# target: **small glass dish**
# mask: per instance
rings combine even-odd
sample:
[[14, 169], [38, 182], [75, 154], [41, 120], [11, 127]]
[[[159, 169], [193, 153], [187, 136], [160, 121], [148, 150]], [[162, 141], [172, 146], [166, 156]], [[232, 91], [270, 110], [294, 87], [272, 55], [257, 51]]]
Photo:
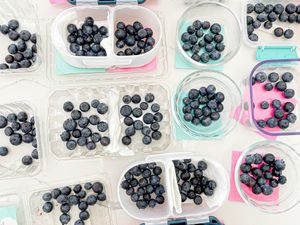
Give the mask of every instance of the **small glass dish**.
[[[237, 85], [230, 77], [223, 73], [218, 71], [205, 70], [201, 70], [193, 73], [188, 76], [178, 85], [173, 102], [174, 109], [176, 121], [180, 128], [187, 134], [193, 137], [198, 139], [209, 138], [219, 138], [224, 136], [231, 132], [236, 126], [239, 122], [241, 118], [243, 111], [243, 101], [241, 91]], [[224, 109], [220, 114], [220, 119], [217, 121], [213, 121], [212, 126], [206, 127], [200, 125], [196, 126], [193, 124], [184, 120], [184, 114], [182, 110], [184, 105], [183, 100], [187, 96], [190, 89], [198, 89], [201, 87], [206, 87], [211, 84], [216, 87], [216, 92], [221, 92], [225, 95], [225, 99], [223, 103]]]
[[[199, 68], [221, 65], [224, 64], [232, 59], [239, 49], [241, 45], [242, 33], [242, 28], [239, 19], [231, 9], [225, 5], [216, 1], [205, 1], [195, 4], [191, 5], [183, 14], [178, 22], [177, 29], [177, 46], [180, 53], [184, 58], [188, 62], [194, 67]], [[211, 24], [215, 23], [219, 23], [221, 25], [222, 29], [221, 33], [224, 37], [224, 41], [225, 49], [221, 54], [221, 59], [214, 61], [210, 60], [207, 64], [195, 61], [191, 57], [191, 55], [184, 51], [182, 47], [183, 43], [181, 40], [182, 35], [186, 30], [189, 25], [192, 25], [195, 20], [205, 21], [209, 21]]]
[[[238, 192], [241, 197], [248, 205], [256, 208], [263, 212], [268, 213], [272, 213], [276, 214], [285, 212], [293, 208], [299, 202], [300, 198], [299, 190], [300, 186], [300, 181], [299, 177], [300, 175], [298, 169], [300, 166], [300, 154], [291, 147], [284, 143], [276, 141], [263, 141], [254, 144], [250, 146], [247, 150], [242, 153], [237, 162], [235, 169], [235, 184], [237, 188]], [[282, 159], [285, 161], [286, 167], [283, 171], [283, 175], [287, 177], [287, 183], [283, 185], [279, 185], [278, 188], [274, 190], [273, 194], [268, 196], [264, 196], [263, 194], [250, 196], [249, 188], [245, 185], [240, 182], [240, 166], [244, 161], [246, 156], [255, 154], [256, 153], [263, 155], [267, 153], [272, 153], [278, 159]]]

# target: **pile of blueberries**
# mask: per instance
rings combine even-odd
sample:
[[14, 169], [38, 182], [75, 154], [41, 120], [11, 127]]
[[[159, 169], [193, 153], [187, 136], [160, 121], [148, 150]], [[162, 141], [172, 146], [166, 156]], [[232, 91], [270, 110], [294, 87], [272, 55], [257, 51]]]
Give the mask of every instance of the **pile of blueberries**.
[[1, 33], [8, 36], [10, 40], [16, 42], [8, 46], [8, 54], [5, 58], [6, 63], [0, 63], [0, 70], [12, 69], [27, 68], [31, 67], [35, 63], [36, 59], [37, 48], [36, 44], [37, 42], [37, 38], [36, 34], [31, 34], [28, 30], [23, 30], [19, 32], [17, 30], [19, 27], [19, 21], [14, 19], [13, 19], [8, 22], [8, 25], [1, 25], [0, 28]]
[[162, 174], [162, 168], [155, 163], [148, 163], [144, 164], [141, 164], [132, 168], [124, 174], [124, 179], [121, 184], [121, 188], [125, 190], [127, 195], [131, 197], [131, 201], [135, 203], [138, 209], [146, 209], [147, 207], [154, 208], [158, 205], [164, 204], [165, 200], [164, 196], [165, 190], [164, 186], [161, 183], [161, 179], [160, 175]]
[[[38, 160], [37, 141], [36, 136], [35, 121], [34, 117], [29, 118], [27, 113], [22, 111], [17, 114], [13, 113], [8, 114], [7, 117], [0, 115], [0, 129], [4, 129], [4, 134], [9, 137], [10, 144], [14, 146], [18, 146], [22, 144], [22, 143], [31, 144], [34, 149], [30, 155], [26, 155], [22, 157], [22, 165], [28, 166], [32, 164], [34, 160]], [[0, 156], [7, 156], [9, 152], [8, 147], [0, 147]]]
[[266, 195], [271, 195], [276, 187], [277, 188], [279, 184], [283, 185], [287, 182], [287, 178], [282, 174], [286, 166], [284, 160], [280, 159], [276, 159], [274, 155], [270, 153], [263, 155], [258, 153], [254, 153], [256, 154], [245, 156], [245, 162], [240, 166], [240, 170], [242, 174], [240, 174], [240, 179], [241, 183], [245, 184], [250, 188], [252, 188], [252, 192], [257, 195], [261, 194]]
[[107, 56], [106, 50], [100, 45], [103, 39], [108, 37], [108, 31], [107, 27], [103, 26], [98, 27], [94, 22], [94, 19], [91, 17], [86, 17], [82, 25], [79, 30], [75, 24], [70, 24], [66, 27], [69, 34], [66, 40], [70, 43], [69, 50], [77, 56]]
[[223, 41], [224, 37], [221, 33], [222, 29], [221, 25], [217, 23], [211, 25], [209, 21], [202, 22], [198, 20], [195, 20], [192, 25], [188, 26], [187, 31], [182, 34], [181, 39], [183, 43], [182, 47], [184, 51], [185, 51], [191, 54], [191, 58], [197, 62], [207, 63], [211, 60], [219, 60], [221, 57], [221, 52], [223, 52], [225, 48]]
[[[137, 131], [141, 131], [143, 135], [142, 140], [143, 144], [147, 145], [151, 144], [152, 140], [160, 140], [163, 134], [159, 131], [160, 127], [159, 123], [163, 120], [163, 116], [160, 112], [160, 104], [154, 103], [155, 97], [152, 93], [147, 93], [145, 96], [144, 101], [142, 101], [141, 96], [137, 94], [132, 95], [134, 96], [125, 95], [122, 100], [125, 105], [121, 106], [120, 113], [124, 118], [124, 123], [127, 127], [125, 130], [125, 135], [122, 139], [122, 143], [125, 145], [129, 145], [133, 142], [131, 137], [135, 135]], [[129, 104], [139, 104], [139, 107], [132, 108]], [[143, 116], [143, 111], [147, 111], [149, 108], [153, 112], [146, 112]], [[139, 119], [137, 119], [142, 117], [143, 121]]]
[[200, 205], [204, 202], [200, 194], [204, 194], [207, 196], [213, 196], [214, 192], [217, 187], [217, 183], [213, 180], [210, 180], [208, 177], [204, 176], [204, 171], [209, 167], [205, 161], [199, 161], [197, 165], [193, 164], [191, 159], [185, 159], [183, 160], [173, 160], [173, 162], [175, 169], [178, 185], [179, 190], [181, 195], [181, 201], [186, 203], [187, 199], [193, 200], [195, 205]]
[[90, 213], [88, 212], [88, 208], [93, 206], [97, 204], [97, 202], [102, 202], [106, 201], [106, 195], [104, 192], [104, 187], [102, 183], [98, 182], [90, 183], [92, 182], [86, 182], [83, 187], [81, 184], [76, 184], [73, 188], [66, 186], [62, 188], [56, 188], [49, 192], [44, 193], [41, 200], [45, 201], [44, 205], [42, 206], [42, 210], [46, 213], [51, 213], [55, 206], [55, 199], [56, 201], [56, 205], [60, 206], [61, 215], [59, 218], [61, 224], [68, 224], [71, 220], [71, 216], [69, 215], [71, 210], [72, 206], [78, 206], [80, 211], [79, 215], [79, 219], [73, 225], [84, 225], [86, 221], [90, 218]]
[[[264, 28], [268, 30], [272, 28], [274, 23], [278, 20], [283, 23], [300, 23], [300, 5], [297, 6], [292, 3], [286, 5], [285, 7], [281, 4], [274, 4], [276, 5], [269, 4], [265, 5], [262, 3], [258, 3], [254, 5], [252, 4], [247, 4], [247, 29], [248, 37], [252, 42], [257, 42], [259, 38], [257, 34], [254, 33], [255, 29], [260, 28], [262, 23]], [[274, 34], [276, 37], [280, 37], [284, 36], [287, 39], [291, 39], [294, 35], [294, 31], [291, 29], [282, 30], [284, 29], [280, 27], [274, 28]]]
[[109, 127], [107, 122], [101, 121], [99, 116], [94, 114], [87, 117], [84, 116], [83, 113], [87, 113], [90, 111], [91, 107], [97, 110], [98, 114], [103, 115], [108, 112], [108, 106], [96, 99], [91, 102], [91, 106], [88, 102], [82, 102], [79, 107], [79, 110], [75, 109], [73, 103], [69, 101], [64, 103], [63, 108], [65, 112], [71, 113], [71, 118], [64, 121], [63, 126], [64, 130], [60, 136], [62, 141], [66, 142], [66, 146], [68, 150], [73, 150], [78, 146], [84, 147], [85, 145], [88, 150], [96, 150], [96, 145], [99, 141], [102, 146], [108, 146], [110, 143], [110, 138], [106, 136], [102, 136], [97, 132], [93, 132], [93, 130], [89, 128], [89, 125], [96, 127], [99, 132], [107, 132]]
[[216, 92], [216, 87], [213, 85], [209, 85], [206, 87], [202, 87], [199, 89], [192, 89], [188, 92], [188, 96], [183, 99], [184, 107], [183, 105], [182, 111], [184, 114], [184, 120], [191, 123], [196, 126], [200, 124], [205, 127], [207, 127], [211, 125], [213, 121], [216, 121], [220, 119], [220, 112], [223, 112], [224, 107], [222, 103], [225, 99], [225, 95], [221, 92]]
[[[271, 101], [273, 102], [263, 101], [261, 102], [260, 107], [265, 110], [268, 110], [271, 105], [273, 113], [273, 117], [267, 119], [266, 121], [262, 119], [257, 121], [258, 126], [262, 128], [268, 127], [271, 128], [279, 127], [281, 129], [286, 129], [292, 124], [296, 122], [297, 116], [293, 112], [296, 106], [292, 102], [288, 102], [282, 103], [279, 99], [275, 99]], [[293, 98], [295, 94], [294, 90], [287, 87], [287, 83], [293, 82], [293, 74], [289, 72], [282, 73], [281, 80], [278, 73], [273, 72], [268, 75], [264, 72], [259, 72], [254, 76], [252, 81], [252, 85], [256, 85], [256, 82], [261, 83], [265, 83], [264, 87], [266, 91], [272, 91], [274, 88], [279, 91], [283, 92], [283, 96], [287, 99]]]
[[138, 55], [146, 53], [153, 49], [154, 46], [156, 41], [153, 37], [153, 30], [150, 28], [144, 28], [144, 27], [141, 22], [137, 21], [136, 21], [132, 24], [134, 25], [129, 24], [127, 25], [123, 22], [118, 22], [116, 26], [115, 36], [117, 39], [116, 44], [116, 48], [120, 50], [117, 53], [118, 56], [123, 56]]

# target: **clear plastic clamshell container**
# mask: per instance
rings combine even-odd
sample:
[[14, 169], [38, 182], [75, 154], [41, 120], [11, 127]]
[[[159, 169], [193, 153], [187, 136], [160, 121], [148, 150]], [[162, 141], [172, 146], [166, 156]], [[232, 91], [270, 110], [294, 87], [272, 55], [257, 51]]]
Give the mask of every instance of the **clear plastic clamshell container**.
[[[265, 5], [270, 4], [274, 5], [281, 4], [285, 7], [287, 4], [292, 3], [296, 5], [300, 5], [298, 0], [242, 0], [242, 20], [241, 18], [243, 29], [243, 34], [244, 40], [248, 45], [252, 47], [265, 46], [285, 46], [283, 45], [292, 46], [300, 46], [300, 24], [296, 22], [292, 23], [286, 22], [282, 22], [277, 19], [273, 24], [271, 29], [264, 29], [264, 22], [262, 22], [260, 28], [254, 30], [254, 33], [258, 35], [258, 42], [251, 41], [248, 37], [247, 28], [247, 15], [252, 16], [255, 21], [257, 14], [254, 12], [250, 14], [247, 14], [247, 4], [252, 4], [254, 5], [258, 3], [262, 3]], [[281, 27], [283, 30], [290, 29], [294, 30], [294, 35], [292, 39], [287, 39], [282, 36], [278, 38], [274, 35], [274, 31], [277, 27]]]
[[[149, 156], [142, 161], [138, 161], [129, 165], [122, 173], [118, 185], [118, 196], [120, 205], [126, 213], [132, 217], [138, 220], [144, 221], [148, 224], [166, 224], [166, 221], [170, 218], [185, 218], [189, 224], [208, 223], [208, 217], [219, 208], [221, 207], [226, 200], [229, 192], [229, 178], [227, 172], [220, 164], [215, 161], [197, 154], [189, 153], [178, 153], [176, 154], [165, 154]], [[165, 200], [164, 204], [156, 206], [155, 208], [148, 208], [140, 211], [135, 204], [121, 187], [121, 184], [124, 179], [125, 173], [135, 166], [146, 163], [152, 163], [154, 162], [162, 168], [161, 180], [161, 184], [164, 185], [166, 192], [164, 195]], [[203, 160], [208, 164], [208, 169], [204, 171], [204, 175], [211, 179], [216, 181], [217, 187], [213, 196], [209, 197], [202, 195], [203, 199], [203, 203], [199, 206], [196, 206], [191, 199], [181, 204], [181, 198], [177, 183], [175, 169], [173, 162], [173, 160], [182, 160], [184, 159], [192, 159], [192, 163], [196, 163], [201, 160]]]
[[[4, 128], [0, 130], [1, 147], [8, 147], [8, 154], [5, 156], [0, 156], [0, 178], [12, 178], [28, 176], [33, 176], [40, 172], [43, 166], [44, 157], [42, 144], [41, 139], [39, 116], [35, 108], [30, 102], [23, 101], [21, 102], [13, 102], [5, 104], [0, 104], [0, 115], [6, 117], [8, 114], [13, 113], [17, 114], [20, 112], [26, 112], [28, 115], [28, 120], [29, 122], [31, 117], [34, 117], [35, 123], [34, 127], [35, 127], [36, 136], [34, 137], [36, 140], [39, 159], [33, 159], [32, 164], [27, 166], [22, 163], [22, 158], [26, 155], [30, 156], [34, 148], [31, 143], [23, 143], [17, 146], [12, 145], [9, 140], [9, 137], [4, 134]], [[8, 123], [7, 127], [10, 127], [11, 123]], [[23, 132], [17, 131], [15, 133], [21, 133]]]
[[[246, 94], [245, 98], [247, 99], [249, 108], [249, 112], [250, 126], [260, 133], [268, 136], [272, 138], [280, 137], [281, 136], [285, 138], [288, 136], [300, 135], [300, 120], [299, 122], [300, 114], [299, 102], [300, 85], [299, 87], [300, 81], [299, 73], [300, 71], [300, 59], [285, 59], [281, 60], [271, 60], [263, 61], [256, 65], [253, 69], [247, 81], [247, 89], [245, 93]], [[281, 109], [285, 103], [290, 102], [294, 104], [295, 108], [292, 113], [296, 115], [297, 119], [294, 123], [289, 123], [288, 128], [284, 129], [280, 129], [277, 125], [274, 129], [267, 126], [264, 128], [260, 127], [257, 123], [258, 120], [263, 120], [265, 121], [269, 118], [273, 116], [274, 109], [272, 108], [271, 104], [273, 100], [280, 100], [282, 105]], [[285, 98], [283, 92], [275, 91], [275, 83], [273, 83], [274, 87], [272, 91], [264, 91], [264, 85], [268, 80], [262, 84], [257, 83], [254, 85], [252, 85], [252, 80], [258, 72], [264, 72], [267, 76], [273, 72], [278, 73], [281, 81], [281, 77], [285, 72], [289, 72], [293, 74], [293, 78], [292, 82], [287, 82], [287, 88], [295, 90], [295, 96], [289, 99]], [[262, 101], [266, 101], [271, 105], [267, 110], [262, 109], [260, 105]], [[286, 115], [283, 117], [286, 118]]]
[[[152, 11], [143, 7], [135, 5], [121, 5], [113, 8], [106, 6], [79, 6], [68, 9], [64, 11], [59, 15], [57, 16], [52, 25], [51, 34], [53, 44], [58, 52], [67, 63], [75, 67], [82, 68], [105, 68], [120, 67], [124, 68], [131, 67], [138, 67], [143, 66], [149, 63], [158, 55], [163, 35], [162, 24], [158, 16]], [[67, 25], [73, 23], [78, 26], [82, 24], [84, 20], [87, 16], [91, 16], [95, 19], [95, 24], [106, 26], [108, 29], [108, 37], [103, 40], [101, 44], [105, 49], [107, 53], [107, 56], [94, 57], [84, 56], [76, 56], [70, 52], [68, 43], [67, 42]], [[116, 24], [122, 20], [125, 24], [131, 24], [136, 21], [142, 21], [144, 26], [153, 29], [153, 36], [156, 42], [152, 50], [144, 54], [128, 56], [118, 56], [116, 52], [120, 51], [115, 48], [116, 39], [114, 34], [116, 29]]]
[[[41, 33], [40, 29], [39, 22], [36, 12], [36, 6], [29, 0], [19, 0], [15, 2], [8, 0], [1, 1], [0, 16], [0, 25], [7, 25], [10, 20], [15, 19], [19, 21], [19, 28], [15, 31], [19, 32], [23, 30], [27, 30], [32, 34], [37, 33], [37, 50], [36, 59], [32, 66], [28, 68], [10, 69], [0, 70], [0, 74], [5, 74], [9, 73], [11, 77], [11, 73], [16, 74], [22, 77], [26, 74], [30, 74], [38, 70], [41, 64], [42, 57], [41, 44]], [[10, 55], [8, 51], [8, 46], [11, 44], [17, 44], [18, 40], [13, 42], [8, 36], [1, 33], [0, 38], [1, 45], [0, 46], [0, 64], [5, 63], [5, 56]], [[28, 49], [32, 46], [30, 39], [27, 44]]]
[[[169, 95], [168, 90], [164, 86], [156, 84], [149, 84], [145, 83], [137, 85], [133, 84], [129, 85], [110, 86], [104, 87], [88, 87], [64, 89], [54, 91], [49, 98], [48, 123], [49, 132], [48, 137], [50, 151], [59, 159], [93, 158], [96, 156], [120, 156], [163, 151], [172, 143], [171, 118]], [[77, 146], [76, 150], [71, 151], [66, 148], [66, 143], [61, 140], [60, 135], [63, 131], [63, 122], [70, 117], [70, 113], [63, 112], [63, 104], [67, 101], [71, 101], [77, 110], [81, 102], [90, 102], [95, 99], [108, 105], [108, 113], [101, 115], [98, 114], [96, 109], [92, 108], [89, 112], [83, 114], [83, 116], [98, 115], [101, 120], [108, 123], [109, 129], [104, 134], [110, 138], [110, 144], [105, 147], [98, 143], [96, 149], [91, 151], [84, 147]], [[124, 95], [130, 95], [139, 94], [143, 100], [146, 93], [153, 93], [155, 97], [154, 101], [160, 105], [160, 111], [163, 115], [163, 119], [160, 123], [160, 130], [162, 134], [162, 138], [157, 141], [153, 140], [151, 144], [145, 146], [142, 142], [142, 136], [138, 130], [132, 138], [132, 142], [129, 146], [125, 146], [121, 140], [124, 134], [125, 126], [123, 122], [124, 118], [120, 113], [120, 108], [125, 104], [121, 101]], [[97, 127], [91, 128], [94, 132], [98, 132]]]
[[[186, 61], [196, 68], [204, 68], [221, 65], [226, 63], [232, 59], [238, 51], [240, 47], [241, 43], [241, 38], [242, 28], [239, 20], [235, 13], [226, 5], [218, 1], [202, 1], [198, 3], [191, 5], [183, 14], [179, 20], [177, 26], [176, 39], [178, 52], [183, 56]], [[183, 43], [181, 40], [182, 34], [186, 31], [188, 26], [192, 25], [195, 20], [205, 21], [209, 21], [211, 25], [214, 23], [218, 23], [221, 25], [222, 29], [220, 33], [223, 35], [224, 39], [225, 50], [221, 54], [221, 58], [217, 60], [211, 60], [207, 63], [198, 62], [192, 59], [191, 56], [193, 54], [185, 52], [182, 47]]]

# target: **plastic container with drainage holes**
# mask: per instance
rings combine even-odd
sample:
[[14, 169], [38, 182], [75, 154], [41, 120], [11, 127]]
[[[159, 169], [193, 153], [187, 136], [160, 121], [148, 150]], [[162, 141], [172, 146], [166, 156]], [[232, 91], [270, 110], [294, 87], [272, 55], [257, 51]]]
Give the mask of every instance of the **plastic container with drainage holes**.
[[[222, 206], [228, 195], [229, 191], [229, 179], [226, 170], [218, 163], [213, 160], [191, 153], [178, 153], [176, 154], [169, 154], [155, 155], [147, 157], [143, 161], [139, 161], [129, 165], [122, 173], [118, 185], [118, 196], [121, 206], [126, 213], [135, 219], [147, 222], [154, 222], [160, 224], [159, 222], [166, 221], [170, 218], [185, 218], [189, 224], [207, 223], [209, 219], [209, 215], [216, 211], [220, 207]], [[133, 167], [145, 163], [151, 163], [155, 162], [162, 167], [161, 181], [165, 188], [166, 192], [164, 195], [165, 203], [154, 208], [148, 208], [144, 210], [139, 210], [136, 206], [130, 199], [130, 198], [121, 187], [121, 184], [124, 179], [125, 173]], [[208, 169], [203, 173], [217, 182], [217, 188], [214, 195], [210, 197], [203, 197], [203, 203], [199, 206], [195, 206], [194, 203], [188, 201], [184, 203], [181, 203], [181, 197], [179, 193], [175, 172], [175, 168], [172, 160], [182, 160], [185, 159], [192, 159], [193, 162], [204, 160], [208, 163]]]
[[[296, 206], [300, 201], [300, 196], [299, 192], [300, 184], [300, 175], [298, 169], [300, 166], [300, 156], [298, 152], [294, 149], [288, 145], [284, 143], [275, 141], [263, 141], [254, 144], [247, 148], [238, 159], [235, 169], [235, 184], [237, 188], [239, 194], [242, 198], [248, 205], [257, 209], [263, 212], [277, 214], [286, 212]], [[276, 158], [285, 160], [286, 168], [287, 169], [283, 170], [283, 174], [287, 179], [287, 183], [284, 185], [279, 185], [277, 189], [278, 191], [276, 194], [275, 190], [272, 195], [268, 196], [249, 194], [251, 190], [240, 182], [240, 166], [244, 161], [246, 156], [256, 154], [254, 153], [258, 153], [262, 155], [269, 153], [273, 153]]]
[[[186, 61], [196, 68], [202, 68], [214, 66], [218, 66], [226, 63], [232, 59], [235, 55], [239, 49], [241, 44], [241, 38], [242, 28], [238, 18], [232, 10], [227, 6], [217, 1], [204, 1], [199, 3], [198, 3], [191, 6], [185, 11], [178, 22], [177, 29], [176, 38], [178, 51], [179, 51]], [[186, 32], [187, 27], [191, 25], [196, 20], [205, 21], [209, 21], [211, 24], [215, 23], [219, 23], [221, 25], [222, 29], [221, 33], [224, 37], [224, 41], [225, 49], [221, 54], [221, 58], [215, 61], [211, 60], [207, 63], [198, 62], [193, 60], [190, 53], [185, 52], [182, 47], [183, 43], [181, 40], [182, 33]], [[200, 50], [200, 55], [202, 52]]]
[[[4, 133], [4, 128], [0, 130], [0, 134], [1, 146], [7, 147], [9, 152], [6, 156], [0, 158], [0, 179], [21, 177], [28, 176], [33, 176], [40, 172], [44, 163], [44, 159], [43, 148], [41, 138], [40, 129], [39, 118], [34, 107], [28, 102], [22, 101], [24, 102], [14, 102], [7, 104], [0, 104], [0, 115], [6, 116], [11, 113], [17, 114], [22, 111], [26, 112], [28, 115], [28, 120], [29, 122], [31, 117], [35, 117], [35, 125], [36, 133], [37, 147], [39, 159], [33, 159], [33, 163], [28, 166], [23, 165], [22, 160], [23, 156], [27, 155], [31, 155], [32, 151], [35, 149], [30, 142], [29, 144], [23, 142], [20, 146], [15, 146], [10, 143], [9, 138]], [[10, 123], [6, 126], [9, 127]]]
[[[300, 24], [296, 23], [282, 22], [277, 19], [273, 24], [272, 28], [268, 30], [264, 28], [264, 23], [261, 23], [261, 27], [258, 29], [254, 29], [254, 33], [258, 35], [258, 41], [256, 42], [251, 41], [248, 37], [247, 28], [247, 15], [249, 15], [256, 19], [257, 14], [254, 12], [250, 14], [247, 14], [247, 4], [253, 4], [262, 3], [265, 5], [270, 4], [274, 5], [277, 4], [281, 4], [285, 6], [290, 3], [294, 3], [295, 5], [299, 5], [299, 0], [243, 0], [242, 3], [242, 18], [241, 18], [243, 30], [243, 34], [244, 40], [246, 44], [254, 48], [261, 46], [300, 46]], [[278, 38], [274, 34], [274, 29], [281, 26], [284, 30], [288, 29], [292, 29], [294, 32], [294, 37], [291, 39], [285, 39], [283, 36]]]
[[[144, 66], [153, 60], [158, 54], [162, 39], [162, 24], [157, 15], [152, 11], [144, 7], [132, 5], [121, 5], [113, 8], [106, 6], [80, 6], [71, 8], [64, 11], [59, 15], [57, 16], [52, 25], [51, 34], [53, 44], [66, 62], [75, 67], [82, 68], [106, 68], [121, 67], [123, 68]], [[82, 24], [86, 16], [92, 16], [98, 26], [103, 25], [108, 28], [108, 37], [103, 40], [101, 44], [105, 49], [107, 53], [107, 56], [90, 57], [88, 56], [75, 56], [69, 49], [69, 44], [67, 41], [67, 25], [73, 23], [78, 26]], [[119, 21], [123, 21], [126, 24], [131, 24], [136, 21], [141, 21], [144, 26], [153, 29], [153, 37], [156, 41], [156, 42], [152, 50], [146, 53], [140, 55], [126, 56], [117, 56], [118, 51], [115, 47], [116, 39], [114, 35], [116, 29], [116, 25]]]

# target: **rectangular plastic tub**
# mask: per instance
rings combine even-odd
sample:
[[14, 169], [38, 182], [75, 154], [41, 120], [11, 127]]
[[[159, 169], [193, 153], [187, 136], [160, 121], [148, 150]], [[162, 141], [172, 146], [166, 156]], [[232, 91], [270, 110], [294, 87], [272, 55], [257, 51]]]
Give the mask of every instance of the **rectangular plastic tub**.
[[[185, 218], [189, 224], [198, 224], [207, 223], [209, 220], [209, 215], [222, 206], [228, 195], [229, 189], [229, 179], [226, 170], [216, 162], [212, 160], [196, 154], [186, 152], [184, 153], [155, 155], [146, 157], [145, 160], [135, 162], [129, 165], [121, 174], [118, 186], [118, 197], [122, 208], [127, 214], [136, 219], [144, 221], [147, 223], [164, 224], [170, 218]], [[146, 163], [153, 163], [155, 161], [162, 169], [161, 184], [164, 185], [166, 192], [164, 195], [165, 203], [154, 208], [148, 208], [142, 211], [137, 208], [135, 204], [130, 199], [130, 198], [121, 187], [121, 184], [124, 178], [126, 172], [135, 166]], [[203, 197], [203, 202], [200, 206], [196, 206], [193, 202], [189, 200], [181, 204], [181, 197], [178, 188], [173, 160], [182, 160], [185, 159], [192, 159], [193, 163], [203, 160], [208, 163], [208, 168], [204, 174], [217, 182], [217, 188], [213, 197]]]
[[[24, 30], [28, 30], [32, 34], [37, 33], [37, 57], [35, 62], [32, 66], [28, 68], [14, 69], [0, 70], [0, 74], [4, 75], [8, 73], [11, 77], [11, 73], [16, 74], [23, 77], [26, 74], [31, 74], [38, 70], [41, 65], [42, 58], [41, 43], [41, 35], [39, 21], [36, 12], [36, 6], [29, 0], [19, 0], [15, 2], [8, 0], [1, 1], [0, 15], [1, 13], [0, 22], [1, 25], [8, 24], [9, 20], [14, 19], [18, 20], [20, 26], [17, 30], [17, 32]], [[0, 49], [0, 63], [5, 63], [5, 57], [9, 54], [7, 50], [9, 45], [15, 43], [15, 42], [9, 39], [8, 35], [0, 34], [0, 41], [1, 42]], [[31, 47], [31, 44], [28, 44], [28, 47]], [[29, 39], [28, 43], [32, 42]]]
[[35, 126], [36, 132], [37, 148], [39, 156], [38, 160], [33, 159], [33, 163], [28, 166], [22, 165], [22, 160], [23, 156], [27, 155], [31, 155], [31, 153], [35, 148], [30, 144], [23, 143], [18, 146], [14, 146], [10, 144], [9, 137], [5, 136], [4, 129], [0, 129], [0, 136], [1, 146], [7, 147], [9, 152], [8, 155], [0, 158], [0, 179], [7, 178], [12, 178], [28, 176], [33, 176], [40, 172], [43, 166], [44, 157], [43, 152], [43, 147], [41, 141], [39, 117], [36, 110], [30, 102], [21, 101], [23, 102], [13, 102], [6, 104], [0, 104], [0, 115], [6, 116], [11, 113], [15, 113], [17, 114], [22, 111], [26, 112], [29, 117], [29, 122], [31, 117], [35, 117]]
[[[80, 68], [107, 68], [122, 67], [122, 68], [143, 66], [151, 62], [158, 54], [162, 39], [163, 33], [161, 21], [155, 13], [148, 9], [140, 6], [130, 5], [123, 5], [121, 6], [117, 6], [113, 8], [105, 6], [80, 6], [71, 8], [66, 10], [56, 17], [52, 25], [51, 34], [53, 44], [64, 60], [72, 66]], [[82, 24], [86, 16], [92, 16], [98, 26], [103, 25], [108, 28], [108, 37], [103, 40], [101, 44], [105, 49], [107, 53], [107, 56], [99, 56], [95, 57], [83, 56], [76, 56], [70, 52], [68, 43], [67, 42], [67, 25], [73, 23], [78, 26]], [[128, 56], [118, 56], [117, 54], [118, 50], [114, 47], [116, 41], [114, 35], [116, 29], [116, 25], [119, 21], [123, 21], [126, 25], [135, 21], [141, 21], [145, 27], [150, 27], [153, 31], [153, 36], [156, 42], [152, 50], [144, 54]]]
[[[101, 156], [123, 156], [137, 154], [163, 151], [172, 143], [171, 118], [169, 95], [168, 90], [164, 86], [156, 84], [150, 84], [144, 83], [137, 85], [138, 84], [99, 87], [91, 86], [79, 88], [73, 88], [57, 90], [52, 93], [49, 99], [48, 122], [48, 138], [50, 151], [59, 159], [95, 158]], [[63, 126], [63, 122], [71, 115], [63, 111], [63, 103], [70, 100], [78, 110], [80, 103], [85, 101], [90, 103], [95, 98], [108, 105], [109, 109], [107, 114], [103, 115], [99, 115], [100, 119], [107, 122], [109, 126], [109, 130], [104, 134], [109, 137], [111, 142], [108, 146], [104, 147], [98, 143], [96, 149], [92, 151], [87, 150], [86, 147], [78, 147], [73, 151], [67, 150], [66, 145], [60, 138], [60, 134], [64, 131]], [[137, 133], [132, 139], [132, 144], [128, 146], [123, 145], [121, 140], [124, 135], [124, 128], [123, 119], [119, 112], [122, 105], [122, 99], [124, 95], [140, 94], [142, 98], [148, 92], [152, 92], [155, 96], [155, 100], [160, 106], [160, 111], [163, 115], [164, 119], [160, 123], [160, 130], [164, 136], [158, 141], [153, 142], [149, 145], [143, 145], [141, 141], [142, 135]], [[96, 110], [92, 108], [85, 116], [89, 116], [94, 114], [98, 114]], [[95, 133], [98, 129], [93, 127]]]
[[[258, 36], [258, 41], [256, 42], [249, 40], [247, 32], [247, 4], [255, 4], [259, 3], [268, 4], [281, 4], [285, 6], [290, 3], [294, 3], [295, 5], [299, 5], [299, 0], [243, 0], [242, 3], [242, 19], [241, 19], [243, 27], [243, 34], [244, 40], [248, 45], [252, 47], [265, 46], [286, 46], [284, 45], [291, 46], [300, 46], [300, 25], [297, 23], [282, 22], [277, 19], [273, 24], [272, 28], [268, 30], [264, 28], [263, 23], [261, 23], [261, 28], [253, 30]], [[288, 29], [292, 29], [294, 32], [294, 37], [291, 39], [286, 39], [283, 37], [278, 38], [274, 34], [274, 29], [281, 26], [284, 30]], [[251, 15], [255, 20], [257, 14], [253, 12]]]
[[[299, 109], [300, 78], [298, 75], [300, 71], [300, 59], [289, 59], [285, 60], [272, 60], [264, 61], [256, 65], [252, 71], [249, 77], [248, 82], [248, 88], [247, 93], [249, 94], [248, 105], [249, 105], [250, 121], [251, 126], [260, 133], [274, 138], [282, 136], [286, 138], [288, 136], [300, 135], [300, 120]], [[297, 117], [297, 121], [293, 124], [290, 123], [289, 127], [287, 129], [283, 130], [277, 127], [273, 128], [265, 127], [267, 128], [262, 128], [257, 125], [256, 120], [262, 119], [265, 120], [270, 117], [273, 111], [267, 110], [262, 110], [259, 104], [263, 101], [267, 101], [271, 104], [271, 101], [276, 99], [280, 100], [283, 104], [286, 102], [291, 102], [295, 104], [295, 108], [293, 112]], [[292, 82], [287, 83], [287, 87], [295, 90], [295, 96], [291, 99], [286, 99], [281, 92], [275, 91], [274, 93], [274, 89], [269, 93], [264, 91], [262, 86], [258, 85], [251, 86], [252, 78], [259, 72], [265, 72], [267, 75], [272, 72], [277, 72], [280, 76], [285, 72], [291, 72], [294, 78]], [[271, 105], [270, 109], [272, 109]]]

